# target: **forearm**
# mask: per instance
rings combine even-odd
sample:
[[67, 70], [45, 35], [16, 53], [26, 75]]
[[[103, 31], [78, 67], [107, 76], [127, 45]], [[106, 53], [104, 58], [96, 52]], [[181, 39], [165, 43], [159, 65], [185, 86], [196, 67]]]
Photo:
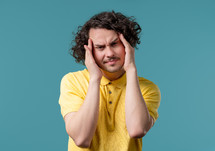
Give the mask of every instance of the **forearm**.
[[135, 137], [140, 138], [138, 137], [143, 137], [151, 127], [153, 122], [151, 117], [148, 111], [146, 104], [142, 95], [141, 92], [139, 85], [139, 81], [137, 76], [137, 72], [136, 68], [132, 68], [126, 72], [127, 81], [126, 90], [125, 105], [126, 119], [126, 123], [127, 129], [131, 137]]
[[73, 139], [76, 143], [77, 144], [89, 144], [83, 146], [88, 146], [90, 143], [92, 139], [96, 129], [98, 119], [99, 111], [100, 90], [99, 88], [100, 86], [100, 80], [93, 80], [91, 79], [89, 83], [88, 91], [84, 102], [79, 111], [71, 118], [70, 119], [67, 125], [67, 126], [69, 129], [69, 133], [68, 133]]

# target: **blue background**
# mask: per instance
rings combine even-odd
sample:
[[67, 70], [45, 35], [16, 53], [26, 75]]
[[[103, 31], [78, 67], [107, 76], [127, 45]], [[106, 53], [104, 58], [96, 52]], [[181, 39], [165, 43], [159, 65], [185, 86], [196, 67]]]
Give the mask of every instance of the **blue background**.
[[159, 113], [160, 116], [154, 126], [143, 139], [143, 150], [146, 151], [182, 151], [214, 151], [215, 120], [214, 115], [215, 97], [214, 93], [215, 75], [215, 1], [211, 0], [132, 0], [117, 0], [102, 1], [104, 0], [81, 1], [63, 0], [59, 1], [55, 0], [20, 1], [10, 0], [0, 0], [0, 94], [1, 98], [0, 111], [0, 151], [7, 151], [17, 150], [30, 151], [66, 151], [68, 138], [65, 130], [63, 118], [61, 116], [58, 102], [61, 77], [69, 72], [84, 69], [84, 66], [76, 64], [73, 58], [67, 53], [70, 47], [70, 43], [73, 38], [72, 33], [77, 30], [78, 25], [83, 25], [86, 20], [93, 15], [102, 11], [109, 11], [113, 10], [121, 12], [128, 16], [135, 16], [137, 21], [141, 26], [143, 30], [141, 37], [142, 42], [136, 52], [136, 62], [139, 76], [142, 76], [152, 81], [158, 85], [162, 94], [162, 98]]

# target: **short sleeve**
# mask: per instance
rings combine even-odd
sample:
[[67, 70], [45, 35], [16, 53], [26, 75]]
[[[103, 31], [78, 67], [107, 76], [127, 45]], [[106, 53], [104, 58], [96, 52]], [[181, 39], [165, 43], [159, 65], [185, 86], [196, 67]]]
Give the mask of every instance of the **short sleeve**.
[[72, 73], [68, 73], [62, 78], [60, 88], [60, 93], [59, 102], [61, 109], [61, 113], [63, 117], [70, 112], [77, 112], [80, 108], [84, 101], [85, 96], [83, 96], [83, 95], [79, 89], [77, 88], [78, 84], [76, 80], [73, 76]]
[[154, 120], [154, 122], [156, 121], [159, 116], [158, 111], [158, 109], [160, 105], [161, 96], [160, 91], [158, 87], [158, 86], [153, 83], [148, 85], [146, 86], [148, 87], [143, 88], [141, 91], [143, 95], [143, 97], [146, 103], [148, 110], [150, 114]]

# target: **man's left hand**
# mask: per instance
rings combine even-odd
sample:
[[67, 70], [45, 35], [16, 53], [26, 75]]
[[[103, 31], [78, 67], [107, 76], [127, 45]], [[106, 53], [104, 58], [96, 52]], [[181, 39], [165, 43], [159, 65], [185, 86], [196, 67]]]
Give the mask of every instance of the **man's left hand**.
[[131, 46], [129, 42], [126, 42], [128, 41], [124, 38], [123, 34], [120, 34], [119, 37], [125, 48], [125, 58], [124, 65], [124, 69], [126, 72], [131, 69], [136, 69], [135, 60], [135, 56], [134, 51], [135, 49]]

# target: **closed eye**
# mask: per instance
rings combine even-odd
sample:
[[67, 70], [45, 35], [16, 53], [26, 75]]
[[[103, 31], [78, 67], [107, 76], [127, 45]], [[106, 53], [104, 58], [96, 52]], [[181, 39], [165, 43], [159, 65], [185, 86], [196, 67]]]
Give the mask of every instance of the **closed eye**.
[[112, 47], [117, 45], [117, 42], [114, 42], [112, 43], [111, 44]]
[[104, 46], [96, 46], [95, 48], [99, 50], [105, 49], [104, 48]]

